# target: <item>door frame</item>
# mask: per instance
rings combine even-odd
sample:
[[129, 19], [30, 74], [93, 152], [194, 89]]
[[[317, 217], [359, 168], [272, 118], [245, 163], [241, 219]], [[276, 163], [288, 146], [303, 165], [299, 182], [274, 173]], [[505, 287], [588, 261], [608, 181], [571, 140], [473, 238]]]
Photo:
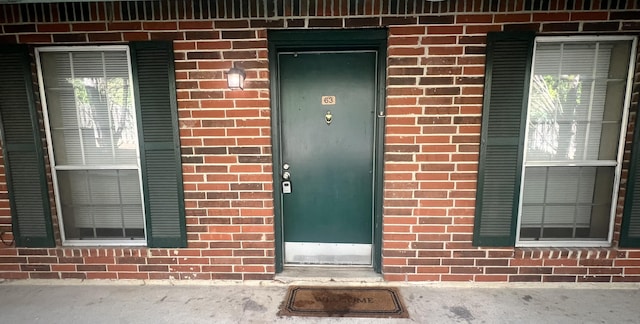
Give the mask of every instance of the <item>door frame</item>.
[[373, 50], [377, 51], [377, 88], [374, 127], [375, 134], [374, 138], [373, 211], [373, 270], [379, 274], [381, 270], [382, 235], [384, 143], [386, 87], [387, 29], [360, 29], [358, 30], [269, 30], [267, 37], [268, 41], [270, 82], [272, 159], [275, 240], [275, 267], [276, 273], [282, 272], [284, 264], [283, 219], [281, 179], [282, 150], [281, 152], [282, 135], [280, 131], [281, 119], [279, 91], [279, 77], [278, 54], [284, 51], [307, 51]]

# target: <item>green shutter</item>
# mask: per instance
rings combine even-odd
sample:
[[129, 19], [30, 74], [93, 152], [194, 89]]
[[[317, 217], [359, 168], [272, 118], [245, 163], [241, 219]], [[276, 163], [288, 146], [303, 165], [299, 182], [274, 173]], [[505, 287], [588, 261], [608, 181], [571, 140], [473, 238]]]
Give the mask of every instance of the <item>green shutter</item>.
[[478, 246], [511, 246], [515, 244], [516, 225], [522, 170], [525, 123], [533, 50], [534, 34], [525, 32], [500, 32], [487, 34], [486, 65], [480, 154], [473, 245]]
[[627, 183], [623, 217], [620, 240], [620, 247], [640, 247], [640, 169], [640, 121], [636, 118], [633, 141], [633, 145]]
[[55, 243], [52, 227], [48, 189], [40, 129], [34, 99], [31, 66], [27, 47], [23, 45], [2, 45], [0, 49], [0, 69], [2, 73], [0, 80], [0, 118], [2, 126], [0, 133], [2, 141], [7, 184], [16, 246], [31, 247], [54, 247]]
[[173, 48], [171, 42], [155, 41], [153, 42], [131, 42], [131, 51], [141, 156], [142, 176], [145, 199], [145, 208], [148, 242], [148, 247], [187, 247], [183, 189], [175, 82]]

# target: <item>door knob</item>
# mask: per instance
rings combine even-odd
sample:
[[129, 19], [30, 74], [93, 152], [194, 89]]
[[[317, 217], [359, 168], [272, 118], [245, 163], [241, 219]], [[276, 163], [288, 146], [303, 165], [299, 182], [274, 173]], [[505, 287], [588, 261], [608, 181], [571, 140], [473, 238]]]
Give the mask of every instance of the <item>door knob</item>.
[[331, 112], [332, 111], [327, 111], [326, 115], [325, 116], [325, 122], [328, 124], [326, 125], [330, 125], [332, 121], [333, 116]]
[[290, 180], [290, 176], [291, 178], [290, 172], [286, 171], [284, 172], [283, 172], [282, 176], [283, 180]]

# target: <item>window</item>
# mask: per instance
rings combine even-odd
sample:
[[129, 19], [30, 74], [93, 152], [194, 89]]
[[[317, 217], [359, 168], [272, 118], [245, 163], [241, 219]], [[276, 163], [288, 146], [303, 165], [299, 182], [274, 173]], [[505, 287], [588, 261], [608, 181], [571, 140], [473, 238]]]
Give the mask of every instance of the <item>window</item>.
[[90, 240], [123, 240], [145, 242], [144, 219], [136, 123], [128, 49], [126, 46], [92, 48], [83, 47], [61, 48], [42, 48], [38, 50], [39, 66], [42, 79], [42, 97], [46, 100], [45, 111], [46, 126], [58, 213], [61, 219], [63, 238], [67, 242]]
[[[144, 245], [159, 248], [178, 248], [187, 246], [184, 200], [176, 97], [173, 46], [171, 41], [140, 41], [121, 46], [38, 47], [35, 55], [42, 98], [53, 182], [63, 245]], [[34, 97], [32, 86], [31, 56], [27, 45], [0, 46], [0, 62], [5, 78], [0, 78], [0, 130], [14, 237], [17, 247], [52, 247], [56, 245], [49, 203], [49, 175], [45, 169], [45, 159], [40, 132], [41, 118]]]
[[[500, 32], [488, 34], [486, 71], [474, 238], [474, 245], [497, 246], [557, 246], [568, 247], [609, 246], [612, 240], [626, 134], [636, 42], [634, 36], [536, 37], [534, 33]], [[640, 217], [640, 212], [631, 212], [635, 207], [631, 206], [624, 216], [620, 242], [635, 242], [639, 238], [632, 237]], [[627, 204], [640, 199], [640, 193], [628, 191]], [[629, 173], [636, 172], [634, 163]]]
[[622, 144], [620, 140], [626, 132], [626, 115], [625, 102], [632, 40], [599, 38], [570, 38], [560, 41], [553, 37], [536, 39], [527, 114], [527, 126], [524, 156], [524, 178], [522, 182], [520, 209], [519, 244], [524, 245], [533, 241], [608, 241], [611, 232], [620, 173]]

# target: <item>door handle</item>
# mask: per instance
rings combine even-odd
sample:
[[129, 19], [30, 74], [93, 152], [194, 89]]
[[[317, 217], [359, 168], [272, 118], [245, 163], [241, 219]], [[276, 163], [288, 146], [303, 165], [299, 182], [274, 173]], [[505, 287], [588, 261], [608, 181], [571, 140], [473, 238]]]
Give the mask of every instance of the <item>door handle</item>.
[[289, 166], [286, 162], [283, 166], [284, 171], [282, 174], [282, 193], [285, 194], [291, 194], [292, 191], [290, 177], [291, 179], [291, 175], [290, 172], [285, 170], [290, 170], [289, 169]]

